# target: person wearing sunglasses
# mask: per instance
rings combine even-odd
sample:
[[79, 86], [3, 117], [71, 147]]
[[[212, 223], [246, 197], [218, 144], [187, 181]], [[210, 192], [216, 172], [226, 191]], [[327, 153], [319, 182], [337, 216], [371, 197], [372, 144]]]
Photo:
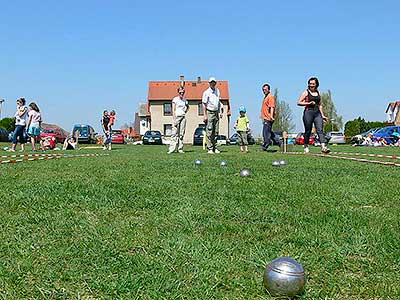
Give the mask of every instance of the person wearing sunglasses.
[[173, 124], [171, 138], [171, 142], [169, 146], [168, 154], [176, 152], [180, 153], [184, 153], [183, 148], [183, 140], [185, 132], [186, 126], [186, 114], [189, 108], [188, 101], [184, 96], [185, 94], [185, 90], [182, 86], [178, 88], [178, 95], [172, 99], [172, 110]]

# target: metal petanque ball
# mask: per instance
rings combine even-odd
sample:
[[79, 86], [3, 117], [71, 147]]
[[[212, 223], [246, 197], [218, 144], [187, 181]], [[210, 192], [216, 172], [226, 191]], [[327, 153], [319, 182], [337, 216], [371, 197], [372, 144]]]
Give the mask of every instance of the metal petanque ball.
[[227, 166], [227, 162], [225, 161], [221, 161], [220, 166], [222, 167], [226, 167]]
[[244, 169], [240, 171], [240, 176], [243, 177], [247, 177], [251, 175], [251, 174], [250, 170], [246, 169]]
[[195, 164], [196, 166], [200, 166], [202, 163], [203, 162], [199, 159], [197, 159], [196, 161], [195, 159]]
[[304, 290], [306, 282], [306, 277], [304, 269], [301, 264], [294, 259], [290, 257], [281, 257], [274, 260], [270, 263], [267, 266], [264, 273], [263, 282], [264, 286], [269, 292], [273, 296], [280, 296], [293, 297], [302, 293]]
[[286, 166], [287, 164], [285, 160], [282, 160], [279, 162], [281, 166]]
[[281, 165], [279, 161], [273, 161], [272, 166], [279, 167]]

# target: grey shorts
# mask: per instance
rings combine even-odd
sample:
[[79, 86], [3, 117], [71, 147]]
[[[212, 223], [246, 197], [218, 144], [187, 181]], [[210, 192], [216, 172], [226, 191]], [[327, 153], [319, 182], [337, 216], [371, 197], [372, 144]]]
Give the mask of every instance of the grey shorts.
[[241, 146], [248, 145], [247, 134], [247, 132], [245, 131], [237, 131], [238, 135], [238, 144]]

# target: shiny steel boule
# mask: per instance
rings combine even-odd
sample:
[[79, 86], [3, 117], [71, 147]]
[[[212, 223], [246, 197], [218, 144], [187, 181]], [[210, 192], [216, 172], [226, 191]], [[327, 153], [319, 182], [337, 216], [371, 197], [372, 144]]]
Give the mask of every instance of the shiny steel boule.
[[225, 161], [221, 161], [220, 166], [225, 167], [227, 166], [227, 162]]
[[247, 177], [251, 175], [251, 174], [250, 170], [246, 169], [244, 169], [240, 171], [240, 176], [243, 177]]
[[203, 162], [199, 159], [197, 159], [196, 161], [195, 159], [195, 164], [196, 166], [200, 166], [202, 163]]
[[280, 162], [278, 161], [273, 161], [272, 166], [278, 167], [279, 165], [280, 167]]
[[279, 162], [281, 166], [286, 166], [287, 164], [285, 160], [282, 160]]
[[281, 257], [274, 260], [270, 263], [267, 266], [264, 273], [263, 282], [264, 286], [269, 292], [273, 296], [279, 296], [294, 297], [297, 295], [301, 294], [304, 290], [306, 282], [306, 277], [304, 269], [301, 264], [294, 259], [290, 257]]

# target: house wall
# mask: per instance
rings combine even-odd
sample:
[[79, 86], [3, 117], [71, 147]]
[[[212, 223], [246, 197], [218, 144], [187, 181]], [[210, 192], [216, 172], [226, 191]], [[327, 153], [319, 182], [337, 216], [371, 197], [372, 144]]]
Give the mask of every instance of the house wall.
[[[189, 109], [186, 115], [187, 122], [186, 126], [186, 130], [184, 138], [184, 143], [191, 144], [193, 143], [193, 135], [195, 130], [200, 124], [204, 124], [203, 121], [203, 115], [199, 115], [198, 105], [202, 102], [199, 100], [189, 100]], [[151, 125], [151, 130], [158, 130], [164, 135], [164, 124], [172, 124], [172, 116], [164, 116], [164, 103], [171, 103], [171, 100], [167, 100], [163, 101], [150, 101]], [[228, 137], [229, 137], [229, 119], [225, 111], [222, 119], [220, 120], [219, 133]], [[227, 109], [228, 105], [228, 101], [222, 101], [223, 104]]]
[[394, 125], [399, 126], [400, 126], [400, 109], [397, 107], [395, 111], [396, 115], [395, 114]]

